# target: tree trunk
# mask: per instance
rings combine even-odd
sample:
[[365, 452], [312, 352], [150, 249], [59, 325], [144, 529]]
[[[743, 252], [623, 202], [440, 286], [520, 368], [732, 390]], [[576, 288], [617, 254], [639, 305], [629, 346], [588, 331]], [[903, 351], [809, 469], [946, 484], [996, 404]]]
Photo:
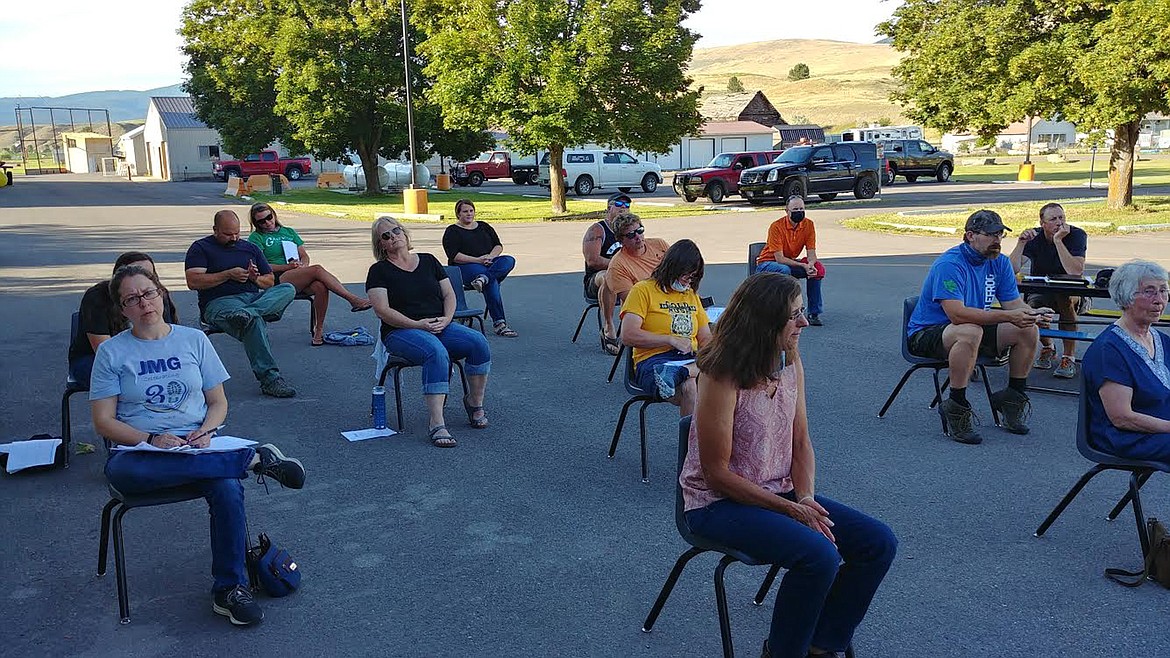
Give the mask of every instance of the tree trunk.
[[563, 214], [567, 212], [566, 199], [566, 187], [564, 177], [561, 173], [563, 168], [563, 162], [564, 146], [559, 144], [552, 144], [549, 148], [549, 166], [550, 190], [552, 211], [557, 214]]
[[379, 172], [377, 148], [370, 148], [363, 144], [359, 144], [356, 148], [365, 178], [366, 185], [365, 196], [379, 196], [382, 194], [379, 182]]
[[1137, 143], [1140, 126], [1140, 119], [1116, 126], [1111, 154], [1108, 178], [1109, 182], [1107, 201], [1107, 209], [1120, 209], [1132, 205], [1134, 164], [1137, 158]]

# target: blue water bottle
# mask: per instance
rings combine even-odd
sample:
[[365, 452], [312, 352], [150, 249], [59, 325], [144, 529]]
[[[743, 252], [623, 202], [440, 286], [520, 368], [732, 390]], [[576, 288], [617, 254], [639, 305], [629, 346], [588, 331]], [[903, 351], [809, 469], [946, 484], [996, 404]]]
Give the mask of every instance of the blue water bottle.
[[386, 429], [386, 391], [384, 386], [374, 386], [372, 393], [372, 400], [373, 424], [375, 429]]

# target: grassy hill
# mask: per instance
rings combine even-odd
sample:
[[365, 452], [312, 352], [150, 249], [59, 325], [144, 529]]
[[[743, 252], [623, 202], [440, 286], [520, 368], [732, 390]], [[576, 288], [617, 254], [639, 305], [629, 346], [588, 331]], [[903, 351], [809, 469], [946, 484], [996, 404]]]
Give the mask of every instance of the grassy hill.
[[[820, 40], [779, 40], [695, 50], [689, 72], [698, 84], [704, 85], [706, 94], [725, 92], [728, 79], [733, 75], [737, 76], [747, 90], [761, 89], [789, 123], [798, 115], [814, 123], [841, 129], [884, 118], [897, 123], [907, 122], [899, 107], [888, 99], [895, 85], [889, 71], [902, 57], [889, 44], [865, 44]], [[788, 81], [788, 72], [796, 63], [809, 65], [811, 76], [808, 80]]]

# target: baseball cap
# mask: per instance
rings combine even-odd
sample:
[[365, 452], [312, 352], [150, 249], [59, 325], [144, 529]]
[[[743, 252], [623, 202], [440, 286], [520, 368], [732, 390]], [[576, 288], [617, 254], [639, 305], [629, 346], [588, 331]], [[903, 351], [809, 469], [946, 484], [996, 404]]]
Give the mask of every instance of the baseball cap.
[[609, 197], [607, 202], [607, 206], [612, 206], [616, 201], [623, 200], [628, 204], [631, 203], [631, 198], [627, 194], [619, 192], [614, 194]]
[[981, 209], [969, 216], [965, 225], [964, 231], [972, 231], [989, 234], [999, 233], [1003, 231], [1010, 231], [1012, 230], [1004, 225], [999, 214], [991, 210]]

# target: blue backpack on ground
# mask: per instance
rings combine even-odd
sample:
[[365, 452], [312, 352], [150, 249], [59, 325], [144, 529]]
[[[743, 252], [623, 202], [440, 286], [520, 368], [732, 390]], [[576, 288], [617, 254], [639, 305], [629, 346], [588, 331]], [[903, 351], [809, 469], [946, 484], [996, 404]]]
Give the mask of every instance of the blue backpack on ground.
[[270, 597], [283, 597], [298, 589], [301, 579], [301, 572], [287, 551], [273, 545], [266, 534], [261, 533], [258, 538], [260, 544], [247, 550], [246, 560], [250, 578], [254, 588], [257, 582]]

